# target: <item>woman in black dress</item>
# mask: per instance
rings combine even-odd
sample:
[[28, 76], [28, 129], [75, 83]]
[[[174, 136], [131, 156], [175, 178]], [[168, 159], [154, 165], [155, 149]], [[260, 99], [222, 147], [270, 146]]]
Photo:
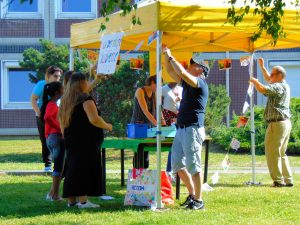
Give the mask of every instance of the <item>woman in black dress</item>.
[[88, 201], [86, 196], [98, 196], [102, 194], [101, 160], [100, 155], [100, 147], [103, 140], [103, 129], [112, 130], [112, 125], [105, 122], [98, 112], [94, 101], [91, 96], [88, 95], [89, 90], [89, 86], [85, 76], [80, 73], [73, 73], [68, 83], [60, 105], [59, 118], [62, 131], [64, 135], [67, 155], [66, 157], [65, 176], [63, 191], [63, 197], [68, 199], [68, 206], [77, 206], [80, 208], [94, 208], [99, 206]]

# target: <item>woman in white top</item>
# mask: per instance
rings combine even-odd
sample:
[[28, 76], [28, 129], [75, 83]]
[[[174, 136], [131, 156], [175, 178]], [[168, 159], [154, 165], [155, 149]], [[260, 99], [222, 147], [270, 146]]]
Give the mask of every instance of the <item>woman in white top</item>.
[[163, 111], [164, 117], [166, 121], [167, 126], [169, 126], [174, 122], [176, 122], [177, 115], [179, 110], [179, 107], [182, 96], [182, 87], [178, 86], [177, 83], [173, 82], [167, 84], [162, 87], [163, 107]]
[[[163, 108], [163, 115], [167, 126], [171, 126], [171, 124], [176, 122], [176, 119], [179, 111], [179, 107], [182, 96], [182, 87], [177, 85], [177, 83], [173, 82], [167, 84], [162, 87]], [[169, 152], [168, 159], [167, 167], [166, 171], [171, 173], [171, 152]]]

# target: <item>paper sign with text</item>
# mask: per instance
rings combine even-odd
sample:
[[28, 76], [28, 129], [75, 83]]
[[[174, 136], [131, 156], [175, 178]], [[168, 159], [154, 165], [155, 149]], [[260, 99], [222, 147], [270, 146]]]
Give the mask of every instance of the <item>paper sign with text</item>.
[[115, 72], [121, 45], [122, 39], [124, 35], [124, 33], [123, 32], [119, 32], [117, 33], [105, 35], [102, 37], [98, 63], [97, 72], [99, 74], [112, 74]]

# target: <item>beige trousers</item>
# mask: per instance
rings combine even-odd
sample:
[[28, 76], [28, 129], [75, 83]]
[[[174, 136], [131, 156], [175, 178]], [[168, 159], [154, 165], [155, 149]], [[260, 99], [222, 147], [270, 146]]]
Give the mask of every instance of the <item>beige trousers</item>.
[[291, 129], [291, 123], [289, 119], [284, 121], [276, 122], [272, 122], [268, 125], [265, 137], [265, 152], [270, 175], [274, 182], [284, 183], [288, 184], [293, 182], [292, 178], [292, 174], [288, 158], [286, 154], [286, 151], [289, 140]]

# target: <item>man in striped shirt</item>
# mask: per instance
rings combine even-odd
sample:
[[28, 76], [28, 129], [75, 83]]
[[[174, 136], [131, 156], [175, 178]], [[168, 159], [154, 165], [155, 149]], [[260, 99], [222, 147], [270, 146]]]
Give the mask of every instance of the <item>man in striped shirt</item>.
[[293, 181], [292, 174], [287, 155], [286, 156], [286, 151], [289, 140], [291, 129], [290, 117], [291, 117], [289, 106], [290, 106], [290, 89], [285, 80], [286, 76], [286, 72], [284, 68], [280, 66], [273, 67], [270, 75], [264, 65], [264, 60], [259, 57], [258, 62], [265, 80], [269, 84], [264, 85], [254, 78], [251, 78], [250, 81], [255, 87], [257, 91], [269, 98], [265, 109], [264, 118], [268, 125], [265, 138], [265, 152], [270, 175], [273, 180], [273, 187], [280, 187], [284, 186], [293, 187]]

